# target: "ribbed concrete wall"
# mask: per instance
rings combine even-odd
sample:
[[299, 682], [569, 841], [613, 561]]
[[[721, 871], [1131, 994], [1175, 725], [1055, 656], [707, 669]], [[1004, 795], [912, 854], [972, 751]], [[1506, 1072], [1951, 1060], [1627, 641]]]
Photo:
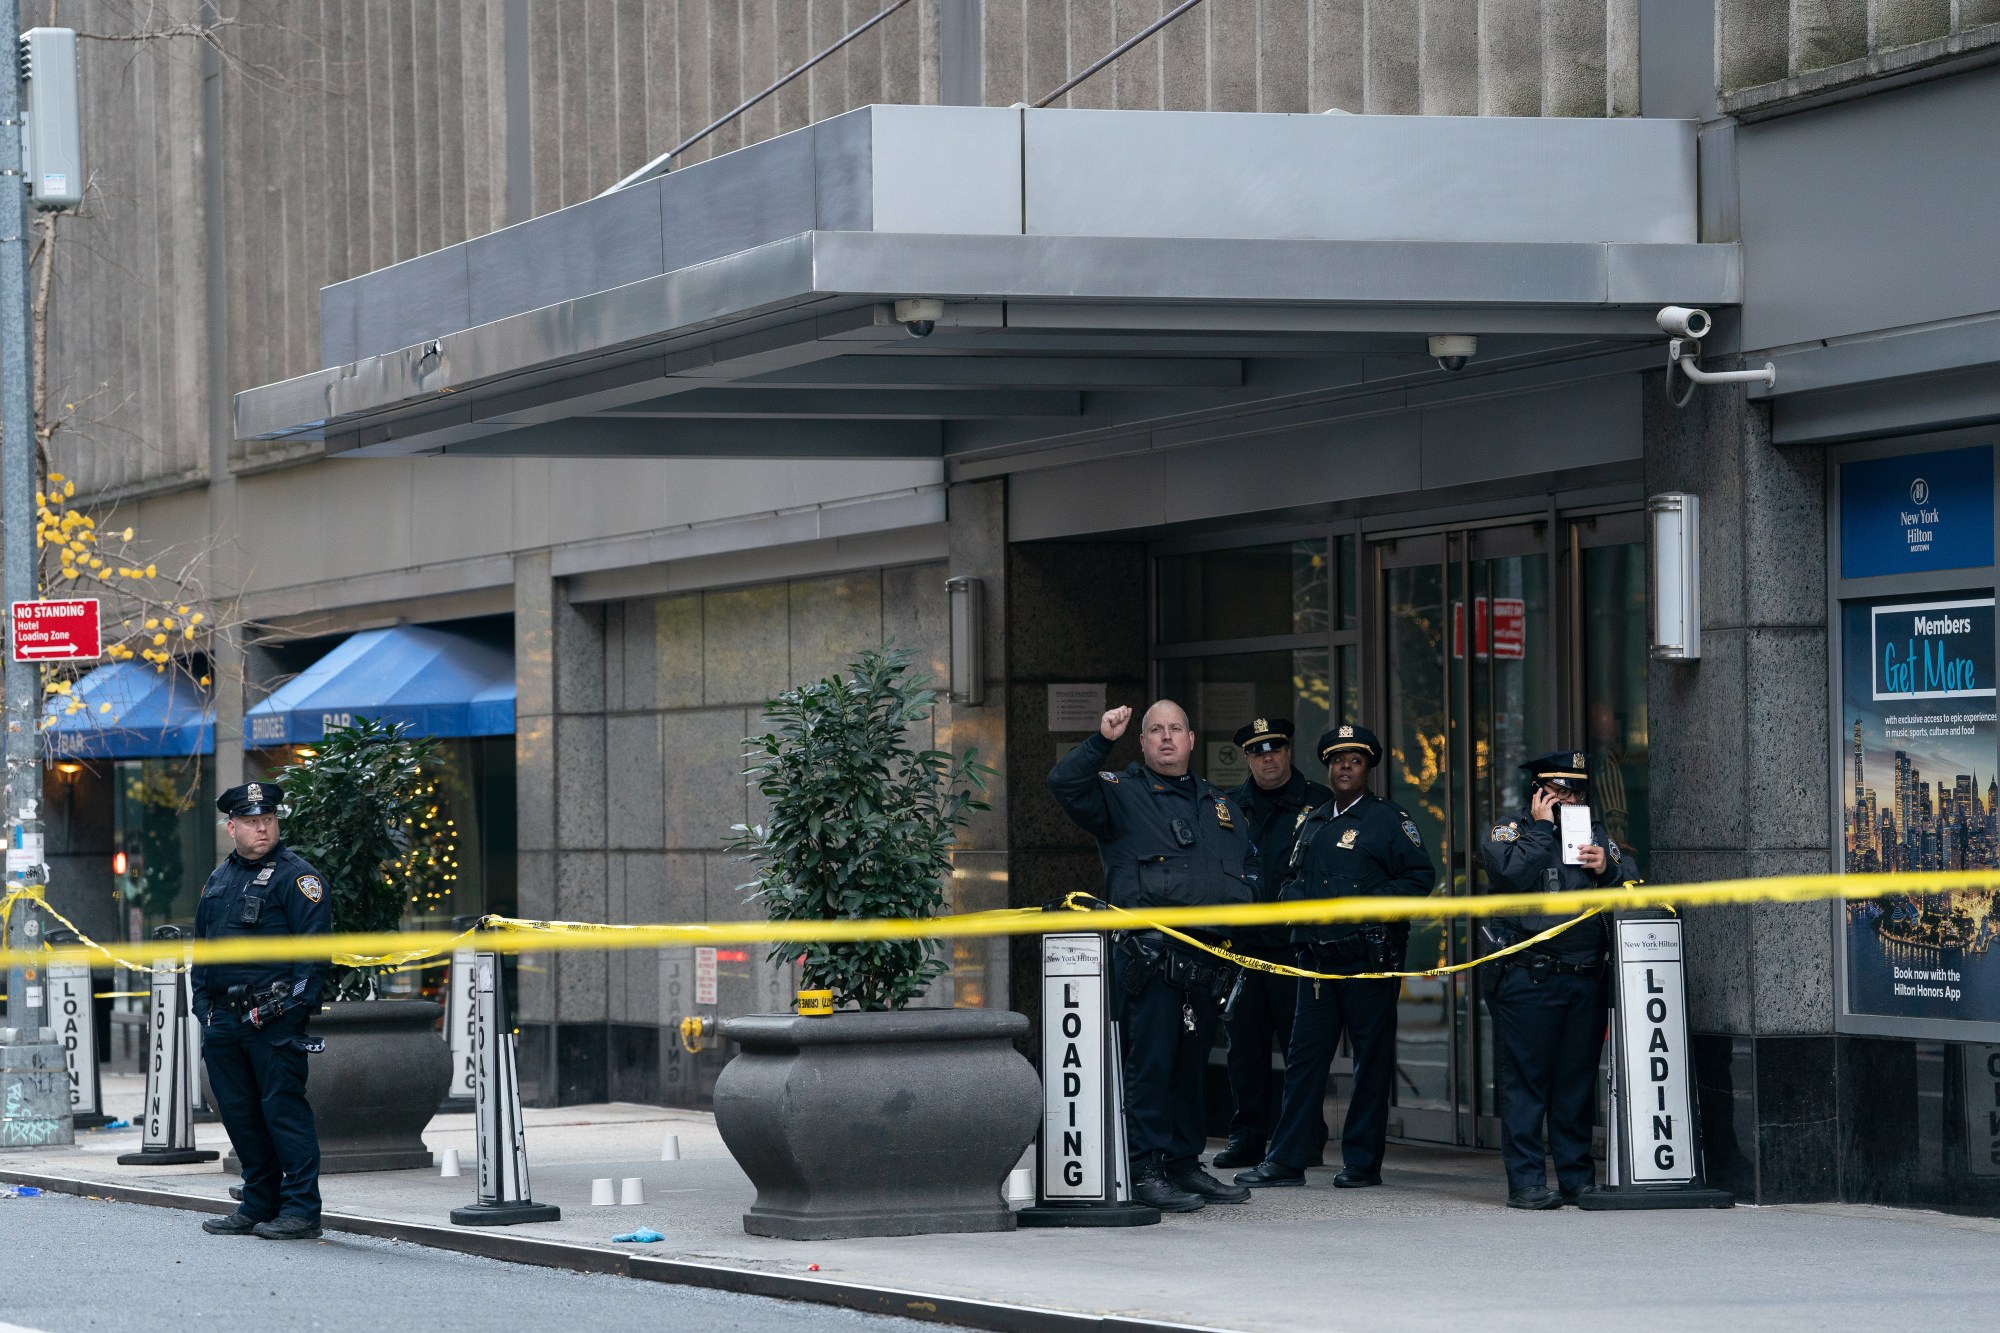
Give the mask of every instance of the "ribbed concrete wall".
[[[885, 0], [219, 0], [221, 60], [191, 37], [82, 43], [91, 208], [65, 223], [51, 355], [61, 401], [81, 404], [55, 449], [56, 464], [91, 494], [155, 492], [205, 479], [216, 397], [316, 368], [319, 288], [586, 198], [697, 131], [881, 10]], [[1066, 97], [1066, 105], [1240, 111], [1599, 116], [1637, 111], [1637, 0], [1209, 0]], [[873, 102], [939, 101], [942, 0], [919, 0], [684, 157], [691, 162]], [[1176, 0], [987, 0], [976, 8], [981, 56], [976, 86], [989, 105], [1038, 99], [1167, 10]], [[130, 36], [200, 21], [200, 0], [65, 0], [60, 20], [100, 36]], [[229, 444], [235, 467], [264, 467], [311, 453], [299, 446]], [[210, 295], [225, 311], [220, 376], [208, 373]], [[202, 91], [210, 73], [218, 85], [220, 132], [207, 142]], [[209, 213], [223, 234], [219, 290], [209, 292]], [[207, 154], [220, 155], [219, 198], [208, 199]]]
[[2000, 40], [2000, 0], [1717, 0], [1718, 79], [1726, 110], [1745, 110], [1951, 58]]

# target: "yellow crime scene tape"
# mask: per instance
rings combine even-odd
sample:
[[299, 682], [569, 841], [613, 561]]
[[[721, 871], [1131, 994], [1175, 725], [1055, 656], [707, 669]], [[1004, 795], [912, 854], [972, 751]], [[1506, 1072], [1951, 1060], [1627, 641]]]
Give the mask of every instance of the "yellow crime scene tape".
[[[612, 924], [487, 917], [473, 929], [156, 941], [120, 947], [173, 967], [249, 961], [330, 961], [351, 966], [402, 967], [470, 945], [493, 953], [579, 952], [725, 944], [800, 944], [1036, 935], [1090, 929], [1224, 930], [1235, 926], [1298, 925], [1531, 915], [1585, 916], [1607, 910], [1779, 903], [2000, 891], [2000, 871], [1776, 876], [1673, 885], [1640, 884], [1558, 892], [1460, 897], [1363, 897], [1197, 907], [1105, 910], [1089, 894], [1073, 894], [1048, 908], [1011, 908], [931, 917], [852, 920], [733, 921], [663, 924]], [[0, 952], [0, 967], [111, 960], [140, 971], [153, 970], [87, 938], [85, 943]], [[0, 901], [0, 924], [19, 896], [41, 898], [40, 890], [20, 890]], [[1087, 926], [1077, 916], [1103, 909], [1103, 924]], [[1259, 969], [1328, 977], [1270, 963]], [[43, 902], [39, 904], [71, 930], [77, 928]], [[1573, 919], [1537, 938], [1546, 938], [1576, 923]], [[1262, 962], [1232, 955], [1246, 967]]]

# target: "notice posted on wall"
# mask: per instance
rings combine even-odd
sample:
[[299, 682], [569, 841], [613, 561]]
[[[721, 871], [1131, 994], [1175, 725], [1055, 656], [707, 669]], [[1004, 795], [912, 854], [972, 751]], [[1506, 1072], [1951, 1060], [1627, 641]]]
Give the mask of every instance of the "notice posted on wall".
[[[1850, 603], [1843, 607], [1842, 839], [1844, 868], [1852, 873], [1981, 870], [2000, 866], [2000, 725], [1996, 724], [1994, 597], [1942, 595], [1878, 603]], [[1845, 903], [1846, 1008], [1857, 1016], [2000, 1022], [2000, 891], [1988, 889], [1950, 894], [1913, 894]]]

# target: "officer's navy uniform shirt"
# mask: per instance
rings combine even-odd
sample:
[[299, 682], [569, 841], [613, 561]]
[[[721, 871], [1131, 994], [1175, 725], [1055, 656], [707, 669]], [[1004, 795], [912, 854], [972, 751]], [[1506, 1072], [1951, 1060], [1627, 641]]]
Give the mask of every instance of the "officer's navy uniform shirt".
[[[1295, 838], [1305, 813], [1333, 797], [1331, 790], [1322, 784], [1309, 780], [1294, 767], [1286, 784], [1268, 792], [1251, 779], [1228, 791], [1229, 798], [1247, 815], [1249, 831], [1262, 866], [1268, 868], [1257, 884], [1255, 901], [1268, 902], [1276, 898], [1285, 867], [1289, 865]], [[1287, 943], [1288, 931], [1284, 926], [1234, 927], [1229, 933], [1238, 944], [1281, 947]]]
[[[1563, 891], [1615, 885], [1635, 875], [1636, 868], [1622, 861], [1622, 854], [1600, 824], [1592, 823], [1592, 840], [1607, 853], [1604, 871], [1594, 874], [1584, 866], [1563, 864], [1558, 824], [1549, 820], [1536, 821], [1526, 810], [1493, 826], [1482, 849], [1489, 880], [1486, 893], [1530, 893]], [[1599, 913], [1536, 948], [1566, 962], [1589, 964], [1601, 960], [1609, 946], [1605, 916]], [[1487, 918], [1491, 936], [1504, 945], [1518, 942], [1562, 923], [1576, 913]]]
[[[1336, 797], [1312, 810], [1299, 829], [1291, 868], [1278, 896], [1285, 901], [1368, 896], [1428, 896], [1435, 883], [1436, 872], [1414, 823], [1400, 806], [1365, 790], [1344, 807]], [[1292, 939], [1297, 943], [1336, 943], [1356, 939], [1369, 923], [1336, 922], [1292, 927]], [[1391, 931], [1406, 942], [1408, 923], [1393, 923]]]
[[[323, 934], [332, 932], [331, 903], [324, 880], [310, 864], [279, 842], [262, 858], [251, 862], [233, 850], [208, 877], [197, 907], [194, 932], [196, 939]], [[244, 962], [197, 966], [192, 970], [191, 1005], [194, 1015], [205, 1020], [212, 1008], [221, 1007], [230, 987], [243, 984], [259, 1002], [275, 983], [284, 982], [286, 1018], [307, 1012], [318, 1004], [330, 962], [318, 960], [291, 962]], [[245, 922], [245, 902], [261, 899], [254, 924]]]
[[[1105, 876], [1105, 897], [1122, 908], [1226, 904], [1251, 902], [1261, 863], [1244, 814], [1222, 789], [1192, 774], [1170, 779], [1134, 762], [1120, 773], [1099, 770], [1114, 743], [1095, 733], [1056, 764], [1048, 779], [1051, 792], [1070, 818], [1097, 838]], [[1182, 820], [1193, 845], [1183, 845], [1172, 825]]]

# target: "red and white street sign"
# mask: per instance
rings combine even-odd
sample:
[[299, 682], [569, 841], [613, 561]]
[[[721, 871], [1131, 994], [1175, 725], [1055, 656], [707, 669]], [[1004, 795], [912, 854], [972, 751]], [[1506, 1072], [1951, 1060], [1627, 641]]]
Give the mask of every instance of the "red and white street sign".
[[15, 602], [11, 604], [11, 652], [13, 661], [93, 661], [101, 656], [101, 627], [99, 601], [93, 598]]

